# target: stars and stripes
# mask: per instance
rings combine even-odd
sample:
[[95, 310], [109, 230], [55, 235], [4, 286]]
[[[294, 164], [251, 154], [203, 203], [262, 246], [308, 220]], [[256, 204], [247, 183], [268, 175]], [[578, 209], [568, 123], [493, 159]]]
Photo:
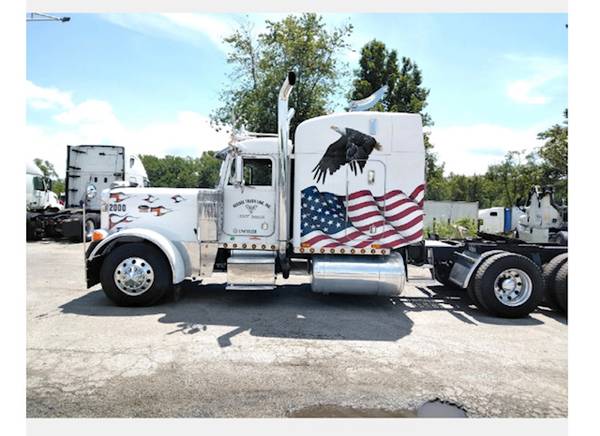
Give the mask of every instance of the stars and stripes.
[[301, 194], [301, 243], [303, 247], [322, 248], [362, 248], [376, 245], [380, 248], [395, 248], [421, 240], [423, 233], [423, 209], [424, 185], [419, 185], [409, 196], [399, 190], [393, 190], [382, 196], [373, 196], [369, 190], [362, 190], [351, 193], [346, 197], [327, 192], [320, 192], [316, 186], [305, 188]]

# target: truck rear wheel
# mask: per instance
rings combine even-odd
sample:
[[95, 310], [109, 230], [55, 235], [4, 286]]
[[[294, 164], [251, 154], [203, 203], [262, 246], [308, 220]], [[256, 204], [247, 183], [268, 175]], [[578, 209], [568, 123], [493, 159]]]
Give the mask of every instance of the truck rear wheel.
[[121, 306], [144, 306], [154, 304], [159, 300], [172, 288], [171, 273], [170, 265], [161, 251], [152, 245], [144, 243], [128, 243], [117, 247], [108, 254], [102, 265], [100, 273], [100, 280], [103, 290], [109, 299]]
[[558, 307], [555, 289], [556, 287], [556, 275], [563, 264], [567, 262], [568, 257], [568, 253], [563, 253], [556, 256], [543, 266], [543, 276], [545, 285], [544, 294], [544, 301], [550, 306], [554, 308]]
[[507, 318], [516, 318], [523, 317], [535, 310], [543, 295], [544, 283], [540, 268], [532, 261], [524, 256], [511, 253], [501, 253], [485, 260], [477, 270], [474, 280], [474, 291], [477, 298], [488, 311], [494, 315]]
[[[466, 289], [469, 297], [478, 308], [484, 310], [489, 311], [484, 302], [479, 300], [475, 291], [475, 276], [477, 271], [481, 266], [480, 264], [475, 271], [475, 273], [469, 283]], [[499, 255], [505, 254], [506, 252], [499, 250], [495, 250], [495, 253], [486, 258], [490, 259]]]
[[466, 289], [469, 297], [474, 304], [480, 309], [484, 310], [488, 310], [482, 303], [482, 302], [478, 300], [474, 287], [475, 287], [474, 280], [471, 280], [469, 284]]
[[568, 295], [568, 261], [563, 263], [556, 274], [554, 285], [555, 298], [558, 306], [564, 313], [567, 313]]

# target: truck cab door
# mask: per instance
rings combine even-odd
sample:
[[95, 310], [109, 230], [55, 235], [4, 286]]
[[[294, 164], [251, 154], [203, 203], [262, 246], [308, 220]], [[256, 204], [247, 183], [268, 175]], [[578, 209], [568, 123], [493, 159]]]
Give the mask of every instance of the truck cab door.
[[274, 184], [274, 161], [270, 156], [260, 155], [253, 156], [243, 156], [243, 176], [241, 185], [235, 182], [235, 158], [231, 162], [224, 187], [224, 197], [223, 206], [224, 210], [223, 231], [227, 236], [267, 237], [273, 235], [275, 231], [275, 215], [276, 211], [275, 202], [276, 194]]
[[[347, 215], [354, 227], [358, 228], [372, 240], [377, 240], [380, 233], [384, 230], [385, 222], [384, 216], [385, 204], [382, 203], [381, 208], [377, 210], [367, 205], [385, 195], [386, 168], [384, 162], [374, 159], [370, 159], [364, 162], [364, 167], [362, 173], [356, 165], [357, 171], [355, 173], [350, 165], [346, 165], [347, 195], [346, 203], [347, 205]], [[355, 232], [349, 228], [346, 232]]]

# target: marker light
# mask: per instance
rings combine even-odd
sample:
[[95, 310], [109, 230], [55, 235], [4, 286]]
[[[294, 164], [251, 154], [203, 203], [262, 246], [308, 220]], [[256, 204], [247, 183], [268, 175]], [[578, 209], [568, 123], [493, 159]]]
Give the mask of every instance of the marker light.
[[94, 232], [92, 234], [92, 241], [99, 241], [103, 239], [107, 236], [108, 232], [107, 231], [102, 229], [97, 229], [99, 230], [94, 230]]

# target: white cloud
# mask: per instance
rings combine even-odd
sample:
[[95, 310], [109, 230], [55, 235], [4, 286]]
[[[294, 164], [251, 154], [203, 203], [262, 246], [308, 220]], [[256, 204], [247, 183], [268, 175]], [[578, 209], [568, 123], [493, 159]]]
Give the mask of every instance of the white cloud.
[[507, 93], [510, 98], [519, 103], [539, 105], [540, 104], [544, 104], [548, 101], [547, 97], [540, 94], [535, 95], [536, 88], [545, 83], [545, 80], [541, 78], [536, 78], [528, 80], [519, 80], [509, 83], [507, 87]]
[[527, 57], [515, 55], [506, 55], [505, 59], [514, 64], [524, 71], [529, 77], [512, 81], [507, 84], [506, 90], [508, 97], [517, 102], [523, 104], [540, 105], [548, 103], [552, 97], [546, 93], [548, 86], [558, 79], [566, 79], [567, 71], [567, 64], [561, 60], [552, 58], [536, 57]]
[[113, 123], [117, 122], [115, 115], [113, 114], [111, 105], [105, 101], [97, 100], [87, 100], [79, 104], [74, 105], [67, 110], [54, 116], [54, 119], [60, 123], [71, 125], [76, 125], [84, 123]]
[[55, 88], [46, 88], [38, 86], [27, 79], [25, 90], [28, 105], [34, 109], [68, 108], [72, 106], [71, 94], [69, 92], [61, 91]]
[[430, 139], [441, 161], [445, 163], [445, 174], [452, 172], [456, 174], [483, 174], [487, 169], [488, 165], [501, 162], [508, 151], [519, 150], [533, 151], [543, 143], [537, 139], [537, 133], [545, 129], [546, 124], [533, 126], [521, 129], [512, 128], [495, 124], [478, 124], [472, 125], [441, 127], [432, 127]]
[[[230, 137], [226, 131], [217, 132], [213, 129], [207, 116], [195, 112], [183, 111], [174, 114], [174, 119], [168, 121], [152, 122], [136, 127], [128, 126], [118, 119], [109, 103], [101, 100], [86, 100], [78, 104], [70, 100], [70, 104], [57, 104], [53, 106], [55, 115], [49, 117], [49, 122], [42, 125], [28, 124], [26, 128], [27, 159], [40, 158], [49, 160], [55, 165], [58, 173], [64, 176], [66, 157], [66, 146], [81, 144], [108, 144], [125, 146], [127, 153], [140, 154], [151, 154], [162, 156], [167, 154], [201, 156], [203, 151], [221, 149], [227, 146]], [[48, 94], [46, 89], [32, 84], [38, 90], [38, 94], [31, 94], [27, 101], [33, 108], [32, 101], [38, 101], [38, 95], [61, 95], [62, 91], [54, 90]]]
[[205, 14], [182, 13], [144, 14], [130, 14], [110, 14], [102, 15], [105, 19], [116, 25], [147, 35], [155, 36], [160, 35], [193, 44], [197, 44], [207, 39], [223, 52], [227, 49], [222, 39], [230, 34], [239, 25], [228, 17]]

